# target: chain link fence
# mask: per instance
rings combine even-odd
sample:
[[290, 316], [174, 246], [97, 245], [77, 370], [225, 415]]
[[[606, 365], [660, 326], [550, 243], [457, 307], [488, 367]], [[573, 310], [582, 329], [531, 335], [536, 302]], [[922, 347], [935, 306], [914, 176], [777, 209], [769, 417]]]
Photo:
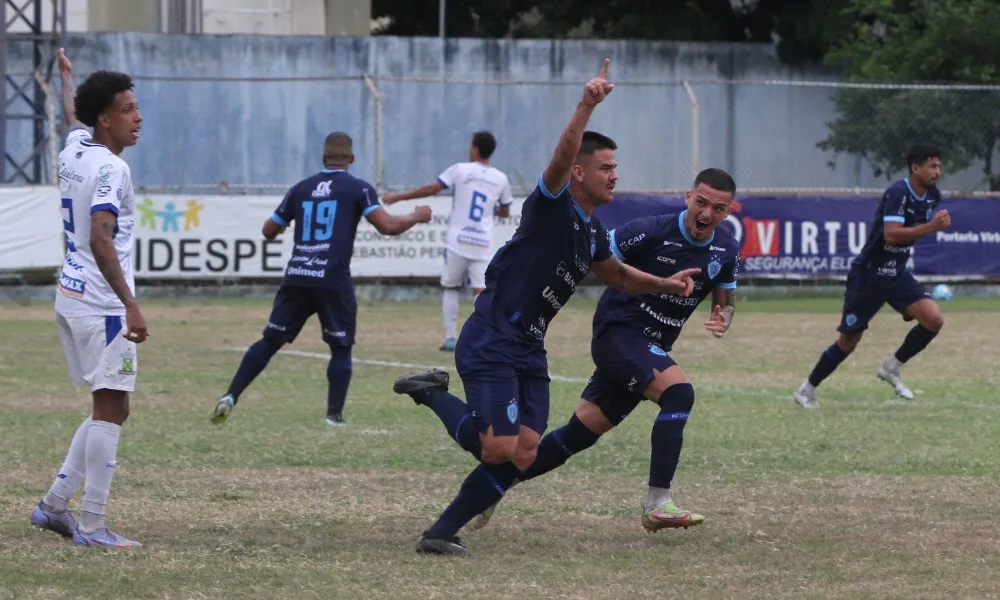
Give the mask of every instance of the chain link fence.
[[[373, 182], [384, 193], [428, 184], [451, 163], [467, 160], [472, 131], [491, 130], [499, 142], [492, 162], [507, 173], [518, 195], [533, 189], [580, 94], [583, 84], [514, 78], [469, 80], [361, 76], [353, 77], [261, 77], [221, 78], [135, 76], [145, 118], [142, 142], [127, 154], [139, 193], [222, 194], [277, 194], [319, 167], [323, 136], [337, 128], [355, 137], [355, 173]], [[916, 142], [936, 143], [944, 151], [942, 188], [948, 193], [999, 196], [1000, 87], [957, 85], [877, 85], [820, 81], [699, 79], [669, 83], [617, 80], [614, 93], [595, 112], [589, 127], [611, 136], [619, 143], [620, 192], [677, 193], [687, 189], [699, 169], [721, 167], [733, 174], [742, 193], [850, 195], [881, 193], [891, 179], [905, 174], [905, 151]], [[61, 142], [55, 135], [45, 151], [47, 177], [55, 183], [55, 154]], [[50, 116], [58, 105], [58, 90], [45, 89]]]

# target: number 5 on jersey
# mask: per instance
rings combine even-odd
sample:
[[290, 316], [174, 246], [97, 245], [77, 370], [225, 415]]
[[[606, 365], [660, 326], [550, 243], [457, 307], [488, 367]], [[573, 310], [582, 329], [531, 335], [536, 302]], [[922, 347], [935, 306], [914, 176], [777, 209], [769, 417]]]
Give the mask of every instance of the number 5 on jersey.
[[337, 200], [325, 200], [317, 203], [313, 201], [303, 201], [302, 206], [303, 215], [302, 226], [302, 242], [329, 240], [332, 236], [336, 215]]

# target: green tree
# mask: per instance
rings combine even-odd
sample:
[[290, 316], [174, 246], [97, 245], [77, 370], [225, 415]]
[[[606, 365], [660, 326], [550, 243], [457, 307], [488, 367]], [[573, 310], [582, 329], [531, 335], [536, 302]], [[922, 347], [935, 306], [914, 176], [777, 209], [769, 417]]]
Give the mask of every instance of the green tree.
[[[840, 34], [840, 10], [849, 0], [693, 0], [446, 0], [446, 34], [450, 37], [477, 37], [636, 39], [682, 41], [720, 41], [776, 43], [780, 59], [789, 63], [816, 62], [823, 58], [834, 35]], [[372, 17], [379, 19], [388, 18], [389, 24], [377, 33], [401, 36], [438, 36], [438, 0], [373, 0]]]
[[831, 48], [825, 62], [842, 70], [850, 82], [952, 84], [967, 84], [965, 89], [944, 85], [921, 87], [846, 88], [838, 91], [835, 97], [836, 119], [829, 124], [829, 135], [817, 145], [827, 151], [860, 155], [870, 163], [876, 176], [889, 176], [905, 169], [905, 152], [915, 142], [930, 142], [942, 147], [944, 167], [953, 173], [981, 164], [985, 182], [993, 192], [1000, 190], [1000, 175], [995, 172], [993, 157], [1000, 134], [1000, 95], [997, 91], [967, 86], [1000, 85], [1000, 13], [994, 0], [850, 0], [840, 18], [854, 23]]

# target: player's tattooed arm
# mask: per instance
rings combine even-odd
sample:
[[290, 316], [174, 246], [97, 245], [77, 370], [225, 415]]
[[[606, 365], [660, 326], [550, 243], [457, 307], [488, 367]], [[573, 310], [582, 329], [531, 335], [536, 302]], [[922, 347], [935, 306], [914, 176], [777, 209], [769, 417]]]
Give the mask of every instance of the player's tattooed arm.
[[110, 211], [102, 210], [93, 213], [91, 217], [91, 238], [90, 245], [93, 256], [101, 273], [117, 296], [126, 307], [133, 306], [136, 302], [121, 267], [113, 239], [114, 231], [117, 224], [117, 216]]
[[716, 288], [713, 294], [714, 308], [709, 320], [705, 324], [706, 329], [710, 331], [716, 338], [721, 338], [729, 328], [731, 326], [735, 311], [735, 289], [728, 289]]
[[64, 49], [60, 48], [58, 52], [58, 58], [61, 81], [61, 98], [65, 120], [70, 130], [86, 128], [76, 117], [75, 110], [75, 97], [76, 89], [73, 82], [72, 65], [65, 54]]

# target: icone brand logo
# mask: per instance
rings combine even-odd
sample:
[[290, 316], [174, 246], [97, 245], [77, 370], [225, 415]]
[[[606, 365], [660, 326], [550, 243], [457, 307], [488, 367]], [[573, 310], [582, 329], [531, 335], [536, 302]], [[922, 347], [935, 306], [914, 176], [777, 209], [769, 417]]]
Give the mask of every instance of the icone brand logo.
[[328, 181], [321, 181], [317, 186], [311, 194], [313, 198], [325, 198], [330, 196], [331, 190], [332, 182]]

